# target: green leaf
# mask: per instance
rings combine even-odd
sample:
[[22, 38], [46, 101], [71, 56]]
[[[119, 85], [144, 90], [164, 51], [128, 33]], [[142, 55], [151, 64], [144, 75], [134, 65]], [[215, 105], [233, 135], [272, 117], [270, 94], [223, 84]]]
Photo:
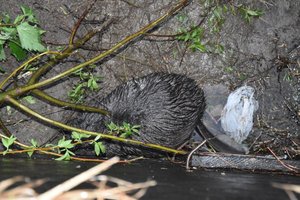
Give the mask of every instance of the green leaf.
[[239, 79], [243, 81], [247, 79], [247, 75], [243, 73], [242, 73], [240, 74], [239, 75]]
[[15, 18], [14, 23], [14, 24], [18, 24], [26, 17], [23, 15], [19, 15]]
[[95, 142], [94, 145], [94, 150], [96, 155], [99, 156], [100, 154], [104, 154], [106, 151], [105, 145], [101, 142]]
[[223, 18], [222, 17], [221, 15], [222, 9], [221, 11], [220, 7], [217, 7], [213, 12], [214, 16], [219, 19]]
[[134, 129], [138, 129], [142, 126], [140, 125], [133, 125], [132, 128]]
[[131, 135], [127, 133], [129, 132], [124, 132], [126, 133], [122, 133], [119, 137], [123, 138], [127, 138]]
[[8, 150], [11, 145], [13, 144], [16, 139], [16, 136], [15, 138], [12, 134], [9, 138], [2, 138], [1, 141], [4, 146]]
[[236, 10], [234, 6], [232, 5], [230, 5], [230, 12], [234, 15], [236, 15]]
[[94, 90], [98, 90], [99, 88], [98, 84], [95, 78], [94, 77], [91, 85]]
[[67, 151], [69, 154], [74, 156], [76, 154], [74, 153], [68, 149], [67, 150]]
[[185, 38], [184, 36], [184, 40], [186, 43], [189, 39], [190, 41], [191, 36], [190, 33], [186, 33]]
[[30, 158], [33, 154], [35, 152], [33, 151], [28, 151], [27, 153]]
[[30, 104], [35, 104], [36, 103], [35, 99], [31, 96], [26, 96], [22, 98], [25, 100]]
[[57, 146], [68, 149], [70, 148], [73, 148], [75, 146], [72, 144], [72, 140], [67, 140], [62, 142]]
[[115, 123], [111, 122], [108, 124], [106, 124], [106, 125], [110, 132], [113, 132], [117, 130], [117, 125]]
[[111, 122], [108, 124], [106, 124], [106, 126], [109, 130], [110, 135], [111, 134], [114, 134], [118, 136], [123, 138], [127, 138], [131, 136], [131, 135], [135, 133], [135, 134], [139, 134], [139, 130], [141, 126], [139, 125], [132, 125], [129, 123], [124, 122], [123, 121], [122, 126], [116, 125], [115, 123]]
[[139, 128], [133, 128], [132, 126], [132, 131], [138, 135], [139, 135]]
[[38, 21], [34, 15], [33, 10], [30, 8], [26, 6], [21, 6], [21, 9], [24, 15], [25, 16], [26, 16], [28, 21], [35, 23], [39, 22]]
[[24, 22], [17, 26], [17, 29], [19, 36], [22, 48], [26, 49], [30, 51], [32, 50], [41, 52], [46, 50], [46, 48], [42, 45], [41, 40], [41, 30], [35, 26], [31, 26], [28, 22]]
[[261, 16], [262, 14], [262, 12], [258, 10], [246, 10], [246, 13], [251, 16]]
[[30, 147], [30, 151], [27, 152], [27, 153], [30, 158], [33, 154], [35, 150], [34, 149], [38, 147], [38, 144], [36, 140], [35, 139], [31, 139], [30, 141], [32, 146]]
[[96, 155], [99, 156], [101, 152], [100, 148], [97, 142], [95, 142], [94, 145], [94, 150]]
[[31, 139], [30, 141], [32, 146], [34, 147], [38, 147], [38, 144], [36, 140], [35, 139]]
[[69, 152], [67, 150], [64, 155], [60, 157], [55, 159], [56, 160], [60, 161], [65, 160], [70, 160], [71, 159], [70, 156]]
[[76, 86], [73, 93], [75, 94], [73, 95], [78, 94], [79, 94], [81, 90], [81, 89], [83, 86], [83, 84], [80, 84]]
[[[7, 59], [6, 58], [5, 51], [4, 50], [4, 46], [2, 42], [1, 41], [3, 40], [0, 40], [0, 61]], [[0, 67], [0, 69], [3, 73], [4, 72], [3, 68]]]
[[10, 16], [7, 14], [3, 14], [3, 19], [2, 20], [4, 24], [9, 24], [10, 22]]
[[11, 106], [7, 105], [9, 106], [6, 106], [6, 110], [8, 115], [11, 115], [12, 113], [12, 111]]
[[81, 71], [79, 75], [81, 80], [85, 80], [89, 78], [90, 77], [90, 73]]
[[226, 67], [225, 67], [224, 71], [228, 73], [231, 73], [235, 70], [230, 66]]
[[196, 42], [189, 47], [190, 48], [192, 49], [192, 51], [199, 50], [201, 52], [206, 52], [207, 51], [206, 46], [200, 43], [200, 42]]
[[55, 147], [56, 145], [49, 143], [50, 144], [46, 144], [45, 147]]
[[29, 15], [33, 15], [33, 13], [32, 9], [26, 6], [21, 6], [21, 11], [22, 9], [23, 14], [29, 16]]
[[91, 77], [88, 81], [88, 86], [87, 84], [88, 88], [90, 88], [91, 90], [95, 90], [99, 88], [97, 83], [93, 77]]
[[11, 51], [11, 54], [19, 61], [20, 61], [24, 60], [27, 56], [27, 52], [19, 45], [14, 42], [10, 41], [9, 43], [9, 47]]
[[98, 142], [98, 144], [102, 153], [106, 153], [106, 148], [104, 144], [102, 142]]
[[15, 37], [17, 33], [16, 28], [6, 27], [0, 27], [0, 40], [3, 40], [3, 44], [6, 42], [4, 41], [11, 39]]
[[77, 85], [68, 93], [69, 98], [73, 101], [71, 102], [78, 102], [82, 100], [83, 99], [83, 95], [85, 90], [84, 87], [84, 83], [81, 83]]
[[65, 140], [65, 137], [62, 138], [62, 139], [58, 141], [58, 145], [57, 146], [61, 148], [66, 148], [67, 149], [72, 148], [75, 146], [72, 144], [72, 140]]
[[123, 122], [123, 126], [125, 130], [131, 129], [130, 128], [130, 124], [125, 122]]
[[226, 13], [227, 13], [228, 9], [227, 5], [223, 5], [223, 12]]
[[86, 138], [90, 138], [91, 135], [89, 135], [82, 133], [74, 131], [73, 131], [71, 136], [75, 141], [79, 141], [79, 143], [82, 139]]

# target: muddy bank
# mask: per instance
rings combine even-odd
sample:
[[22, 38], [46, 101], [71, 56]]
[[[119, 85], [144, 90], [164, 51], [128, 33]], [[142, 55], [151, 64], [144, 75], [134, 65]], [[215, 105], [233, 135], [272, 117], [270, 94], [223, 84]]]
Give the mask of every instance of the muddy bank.
[[[186, 48], [185, 44], [176, 40], [165, 40], [164, 38], [146, 37], [132, 43], [122, 50], [118, 55], [97, 64], [96, 73], [102, 77], [100, 94], [89, 94], [89, 97], [98, 99], [108, 93], [119, 84], [133, 77], [138, 77], [152, 72], [163, 71], [184, 74], [196, 80], [200, 86], [207, 86], [222, 85], [225, 91], [223, 95], [228, 95], [233, 89], [246, 84], [255, 88], [259, 105], [259, 109], [255, 116], [254, 130], [246, 142], [250, 148], [250, 152], [256, 154], [270, 154], [266, 147], [270, 147], [280, 155], [291, 157], [299, 153], [300, 89], [299, 79], [300, 29], [299, 11], [300, 6], [298, 1], [281, 1], [277, 0], [270, 3], [255, 2], [250, 5], [264, 11], [264, 15], [258, 19], [254, 19], [249, 23], [245, 22], [240, 16], [227, 15], [224, 27], [218, 39], [224, 47], [224, 53], [220, 55], [197, 52], [193, 52]], [[115, 22], [107, 30], [103, 35], [96, 37], [86, 45], [84, 50], [59, 65], [44, 77], [50, 77], [96, 54], [103, 49], [107, 49], [124, 37], [132, 33], [167, 11], [173, 1], [154, 2], [142, 1], [131, 3], [124, 1], [117, 1], [109, 2], [97, 1], [79, 32], [79, 36], [108, 18], [114, 18]], [[0, 6], [0, 12], [6, 12], [13, 16], [20, 12], [17, 6], [22, 4], [32, 7], [40, 20], [40, 26], [47, 31], [43, 39], [50, 48], [55, 48], [67, 44], [72, 27], [86, 7], [86, 2], [69, 0], [57, 1], [45, 1], [25, 0], [19, 1], [11, 0]], [[6, 108], [2, 108], [1, 112], [4, 122], [13, 134], [23, 142], [27, 142], [32, 138], [36, 138], [41, 145], [56, 138], [61, 133], [56, 129], [39, 123], [13, 109], [8, 112]], [[38, 100], [35, 104], [29, 105], [33, 109], [39, 111], [48, 117], [59, 121], [63, 121], [70, 117], [70, 113], [61, 108], [54, 107]], [[63, 100], [67, 100], [68, 92], [73, 86], [77, 79], [68, 79], [46, 90], [47, 93]], [[179, 13], [188, 17], [187, 24], [199, 23], [203, 12], [197, 1], [193, 1]], [[181, 27], [186, 25], [179, 22], [177, 17], [173, 17], [153, 32], [162, 35], [176, 34]], [[7, 61], [2, 63], [3, 68], [8, 72], [20, 65], [10, 56]], [[208, 99], [216, 94], [207, 92]], [[5, 75], [1, 74], [0, 80], [4, 79]]]

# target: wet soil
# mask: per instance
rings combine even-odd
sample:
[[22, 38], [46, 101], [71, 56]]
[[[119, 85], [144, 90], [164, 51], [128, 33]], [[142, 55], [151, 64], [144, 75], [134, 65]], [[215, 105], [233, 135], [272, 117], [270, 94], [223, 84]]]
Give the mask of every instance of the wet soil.
[[[245, 143], [250, 147], [250, 153], [259, 154], [271, 154], [266, 147], [270, 147], [279, 155], [285, 155], [292, 158], [299, 155], [300, 113], [300, 60], [300, 2], [292, 0], [281, 1], [276, 0], [268, 2], [258, 1], [239, 1], [264, 11], [264, 15], [258, 19], [253, 19], [250, 23], [246, 23], [239, 15], [227, 15], [224, 27], [218, 39], [225, 48], [224, 54], [220, 55], [197, 52], [193, 52], [186, 48], [186, 44], [175, 40], [166, 40], [165, 38], [145, 37], [128, 45], [117, 55], [97, 64], [96, 73], [103, 77], [101, 85], [101, 90], [97, 95], [89, 93], [89, 96], [98, 98], [108, 93], [119, 84], [133, 77], [138, 77], [152, 72], [159, 71], [173, 72], [187, 75], [206, 88], [223, 87], [222, 95], [227, 96], [233, 89], [246, 84], [256, 88], [256, 97], [259, 103], [259, 110], [255, 113], [254, 130]], [[166, 12], [174, 2], [170, 1], [123, 1], [97, 1], [83, 23], [78, 35], [82, 35], [89, 30], [95, 28], [108, 19], [115, 19], [114, 23], [103, 34], [97, 36], [84, 46], [84, 49], [56, 67], [43, 78], [49, 77], [93, 56], [141, 28], [154, 19]], [[10, 0], [0, 5], [0, 11], [15, 16], [20, 13], [19, 5], [27, 5], [35, 11], [41, 26], [46, 32], [43, 40], [49, 47], [54, 49], [67, 43], [73, 26], [85, 9], [93, 1], [65, 0], [40, 1], [36, 0]], [[13, 109], [8, 111], [4, 106], [1, 110], [1, 117], [9, 129], [21, 141], [28, 143], [31, 138], [36, 138], [41, 145], [58, 136], [59, 131], [53, 127], [45, 126], [29, 117]], [[176, 34], [181, 27], [199, 23], [203, 11], [198, 1], [193, 1], [179, 13], [188, 17], [188, 24], [181, 24], [175, 16], [155, 30], [154, 34], [167, 35]], [[60, 121], [68, 119], [70, 113], [61, 108], [58, 108], [38, 100], [35, 104], [28, 106], [50, 118]], [[47, 93], [63, 100], [67, 100], [68, 91], [72, 88], [77, 79], [67, 79], [45, 90]], [[10, 56], [6, 62], [0, 64], [8, 73], [20, 65]], [[205, 92], [209, 100], [215, 96], [214, 89], [209, 89]], [[223, 106], [224, 98], [214, 106]], [[0, 81], [4, 79], [7, 74], [0, 74]]]

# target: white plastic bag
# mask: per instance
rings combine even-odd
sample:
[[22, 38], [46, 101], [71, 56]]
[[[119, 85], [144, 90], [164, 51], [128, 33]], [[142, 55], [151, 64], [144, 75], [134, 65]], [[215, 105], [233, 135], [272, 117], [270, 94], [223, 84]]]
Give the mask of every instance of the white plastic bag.
[[242, 86], [231, 93], [228, 98], [225, 106], [222, 112], [221, 119], [221, 125], [226, 134], [228, 135], [238, 143], [242, 143], [248, 136], [253, 126], [253, 117], [254, 113], [258, 108], [258, 103], [253, 96], [255, 91], [253, 87], [247, 86]]

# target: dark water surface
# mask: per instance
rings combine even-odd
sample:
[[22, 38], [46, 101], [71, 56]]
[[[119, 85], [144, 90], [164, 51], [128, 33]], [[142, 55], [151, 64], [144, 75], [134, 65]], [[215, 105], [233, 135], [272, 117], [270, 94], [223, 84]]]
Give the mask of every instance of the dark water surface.
[[[143, 199], [170, 199], [174, 200], [191, 199], [211, 200], [218, 199], [230, 200], [235, 199], [256, 199], [271, 200], [278, 199], [282, 200], [289, 199], [284, 191], [272, 187], [271, 182], [300, 184], [300, 178], [295, 176], [262, 174], [256, 174], [245, 172], [211, 171], [200, 169], [188, 172], [181, 166], [177, 164], [173, 164], [167, 161], [153, 160], [144, 160], [130, 164], [119, 164], [114, 166], [105, 173], [106, 174], [134, 182], [142, 182], [151, 179], [158, 181], [158, 185], [149, 189]], [[86, 170], [95, 165], [95, 163], [69, 162], [46, 160], [10, 159], [5, 158], [0, 158], [0, 180], [19, 175], [27, 176], [34, 179], [41, 178], [49, 178], [49, 180], [43, 189], [49, 189], [55, 185], [60, 183], [81, 172]]]

